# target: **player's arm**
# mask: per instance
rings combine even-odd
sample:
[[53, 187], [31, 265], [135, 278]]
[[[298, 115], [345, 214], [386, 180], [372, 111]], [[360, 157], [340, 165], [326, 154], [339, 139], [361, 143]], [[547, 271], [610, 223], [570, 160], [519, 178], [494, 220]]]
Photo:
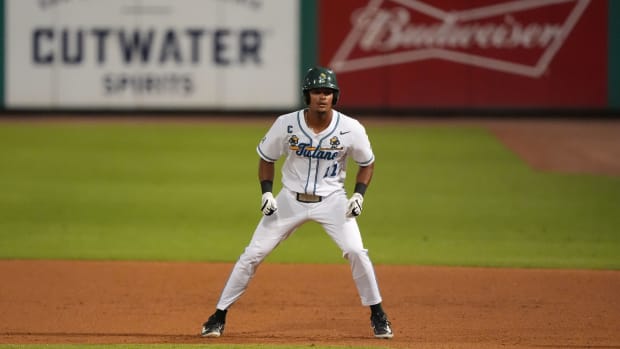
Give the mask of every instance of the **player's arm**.
[[374, 169], [374, 162], [367, 166], [360, 166], [356, 178], [356, 185], [354, 191], [364, 196], [366, 189], [370, 183], [373, 175]]
[[[276, 163], [267, 161], [261, 158], [259, 159], [258, 174], [259, 180], [261, 183], [261, 187], [263, 181], [267, 181], [272, 183], [273, 185], [273, 181], [275, 176], [275, 164]], [[272, 187], [270, 187], [268, 191], [272, 191]], [[263, 192], [265, 192], [264, 189]]]
[[273, 188], [273, 182], [275, 174], [275, 163], [267, 161], [261, 158], [260, 157], [258, 168], [258, 177], [260, 182], [262, 194], [261, 203], [261, 210], [265, 215], [269, 216], [277, 211], [277, 206], [276, 201], [272, 194]]
[[370, 184], [374, 171], [374, 162], [366, 166], [359, 166], [359, 168], [356, 177], [356, 184], [354, 189], [354, 193], [349, 200], [347, 206], [347, 216], [351, 217], [358, 216], [361, 214], [364, 197], [363, 197], [369, 184]]

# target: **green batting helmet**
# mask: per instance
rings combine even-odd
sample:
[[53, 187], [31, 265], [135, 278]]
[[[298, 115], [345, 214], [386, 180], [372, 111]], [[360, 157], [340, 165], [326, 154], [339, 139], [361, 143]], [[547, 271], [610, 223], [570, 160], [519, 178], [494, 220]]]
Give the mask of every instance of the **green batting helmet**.
[[309, 91], [313, 89], [322, 88], [327, 88], [333, 90], [333, 105], [336, 104], [338, 99], [340, 90], [339, 89], [335, 73], [330, 69], [322, 67], [313, 67], [308, 70], [305, 76], [302, 88], [302, 93], [303, 93], [306, 104], [309, 104]]

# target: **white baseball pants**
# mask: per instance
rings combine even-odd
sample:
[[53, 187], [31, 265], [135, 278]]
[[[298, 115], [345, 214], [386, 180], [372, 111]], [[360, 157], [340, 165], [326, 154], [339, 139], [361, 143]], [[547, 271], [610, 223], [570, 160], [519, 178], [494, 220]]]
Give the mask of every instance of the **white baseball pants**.
[[315, 221], [319, 223], [343, 252], [343, 256], [349, 261], [351, 267], [352, 275], [363, 305], [368, 306], [376, 304], [382, 301], [372, 263], [368, 255], [368, 250], [364, 248], [359, 228], [355, 219], [346, 217], [346, 209], [347, 199], [344, 189], [323, 198], [321, 202], [315, 203], [304, 203], [297, 201], [295, 193], [283, 188], [276, 198], [278, 211], [270, 216], [263, 216], [258, 225], [249, 244], [237, 261], [227, 281], [217, 304], [217, 308], [223, 310], [227, 309], [242, 296], [261, 262], [283, 241], [287, 238], [302, 224], [309, 221]]

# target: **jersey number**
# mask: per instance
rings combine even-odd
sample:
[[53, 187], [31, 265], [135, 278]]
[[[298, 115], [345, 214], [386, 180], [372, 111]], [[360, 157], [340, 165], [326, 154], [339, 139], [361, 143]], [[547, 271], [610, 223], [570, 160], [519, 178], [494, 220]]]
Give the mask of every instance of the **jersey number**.
[[328, 167], [325, 173], [324, 178], [327, 177], [335, 177], [338, 173], [338, 163], [336, 163], [329, 167]]

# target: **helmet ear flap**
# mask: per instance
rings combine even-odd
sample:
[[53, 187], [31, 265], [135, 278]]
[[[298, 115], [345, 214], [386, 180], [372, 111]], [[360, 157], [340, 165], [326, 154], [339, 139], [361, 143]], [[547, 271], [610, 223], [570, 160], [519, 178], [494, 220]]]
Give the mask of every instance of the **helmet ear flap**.
[[304, 100], [306, 105], [309, 105], [310, 104], [310, 100], [309, 91], [305, 90], [307, 91], [303, 91]]

